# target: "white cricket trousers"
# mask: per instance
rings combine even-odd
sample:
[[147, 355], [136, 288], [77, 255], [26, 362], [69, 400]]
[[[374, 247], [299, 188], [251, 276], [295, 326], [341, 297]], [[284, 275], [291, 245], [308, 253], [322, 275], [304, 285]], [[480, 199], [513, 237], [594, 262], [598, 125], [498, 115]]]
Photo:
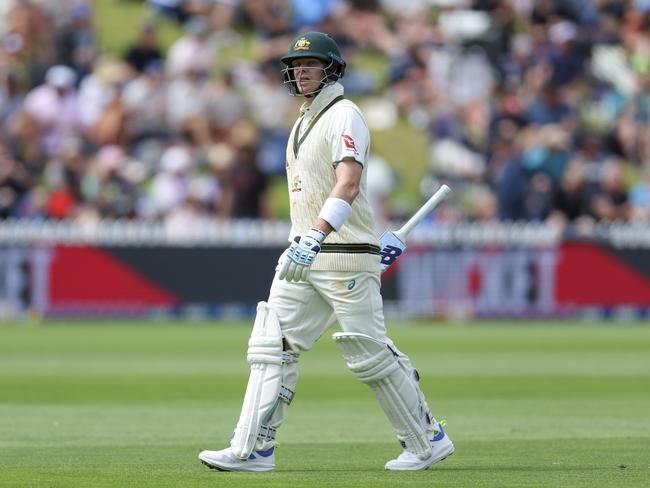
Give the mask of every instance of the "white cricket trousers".
[[277, 279], [277, 272], [273, 281], [268, 302], [277, 315], [289, 350], [297, 353], [308, 350], [333, 322], [333, 312], [343, 331], [362, 333], [381, 341], [387, 341], [382, 299], [380, 292], [380, 280], [378, 274], [369, 272], [349, 272], [311, 271], [308, 282], [289, 282]]
[[[384, 319], [379, 274], [370, 272], [349, 272], [311, 271], [308, 282], [289, 282], [279, 279], [277, 270], [271, 287], [268, 303], [278, 317], [282, 331], [286, 350], [297, 355], [304, 351], [309, 350], [334, 321], [338, 321], [343, 331], [362, 333], [391, 345], [394, 351], [400, 355], [400, 359], [410, 365], [410, 360], [398, 350], [387, 336]], [[283, 365], [283, 385], [294, 392], [298, 381], [298, 361]], [[289, 405], [280, 401], [268, 424], [273, 432], [279, 428], [286, 414]], [[275, 445], [275, 439], [257, 440], [255, 450], [265, 450]]]

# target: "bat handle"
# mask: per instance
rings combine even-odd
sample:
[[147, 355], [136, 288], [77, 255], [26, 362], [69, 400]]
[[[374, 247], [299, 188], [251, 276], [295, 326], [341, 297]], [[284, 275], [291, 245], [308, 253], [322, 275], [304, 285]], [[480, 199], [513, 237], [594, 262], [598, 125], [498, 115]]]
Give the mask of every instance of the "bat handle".
[[424, 218], [428, 214], [451, 192], [451, 188], [444, 183], [435, 193], [401, 228], [395, 232], [399, 239], [405, 242], [408, 235]]

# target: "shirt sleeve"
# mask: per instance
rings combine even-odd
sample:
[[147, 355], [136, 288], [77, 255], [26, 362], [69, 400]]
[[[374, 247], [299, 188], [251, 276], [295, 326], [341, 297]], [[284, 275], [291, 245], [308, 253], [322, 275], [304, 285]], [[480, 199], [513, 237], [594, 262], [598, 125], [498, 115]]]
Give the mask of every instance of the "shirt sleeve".
[[330, 143], [332, 162], [334, 169], [342, 161], [347, 158], [353, 159], [364, 167], [365, 165], [370, 139], [369, 132], [364, 119], [358, 111], [350, 107], [346, 107], [341, 110], [338, 110], [334, 115], [328, 136]]

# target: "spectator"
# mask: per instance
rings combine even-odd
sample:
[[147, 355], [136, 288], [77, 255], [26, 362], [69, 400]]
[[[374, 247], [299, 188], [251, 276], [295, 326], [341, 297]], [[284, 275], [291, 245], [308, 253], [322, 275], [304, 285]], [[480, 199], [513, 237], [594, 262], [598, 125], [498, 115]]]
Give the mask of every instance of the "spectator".
[[601, 171], [600, 183], [591, 197], [589, 202], [591, 215], [598, 221], [612, 222], [618, 220], [627, 220], [630, 216], [630, 207], [624, 181], [623, 166], [619, 160], [612, 158], [603, 164]]
[[20, 216], [19, 208], [21, 201], [27, 193], [31, 185], [30, 178], [24, 166], [12, 157], [11, 153], [7, 147], [0, 143], [0, 160], [2, 163], [0, 166], [0, 219], [4, 219]]
[[279, 72], [275, 63], [267, 62], [261, 65], [252, 82], [248, 84], [247, 96], [251, 118], [259, 129], [258, 166], [263, 172], [270, 175], [283, 173], [285, 168], [285, 157], [286, 141], [292, 128], [285, 121], [292, 120], [291, 114], [294, 108], [293, 100], [286, 96], [286, 91], [282, 85]]
[[46, 217], [59, 220], [73, 217], [75, 208], [77, 203], [72, 194], [72, 192], [68, 182], [64, 181], [61, 185], [53, 190], [48, 196], [45, 207], [46, 213]]
[[99, 51], [92, 22], [92, 8], [88, 2], [77, 0], [68, 8], [69, 19], [59, 31], [55, 41], [57, 61], [61, 64], [73, 67], [77, 74], [78, 79], [82, 79], [90, 71]]
[[492, 191], [486, 187], [480, 187], [474, 192], [472, 202], [473, 207], [470, 212], [470, 214], [476, 222], [483, 223], [489, 223], [498, 220], [498, 200]]
[[242, 124], [235, 130], [234, 139], [236, 149], [233, 161], [224, 177], [223, 182], [226, 189], [225, 195], [226, 201], [226, 214], [231, 218], [267, 218], [271, 215], [271, 211], [268, 192], [268, 177], [257, 167], [256, 158], [256, 135], [250, 125]]
[[152, 216], [159, 217], [163, 216], [181, 203], [186, 199], [191, 179], [190, 174], [193, 166], [192, 155], [190, 151], [185, 145], [175, 144], [165, 150], [160, 161], [160, 167], [161, 171], [155, 175], [152, 182], [150, 198], [151, 208], [148, 210]]
[[78, 96], [75, 86], [76, 74], [71, 68], [61, 65], [57, 65], [50, 68], [47, 72], [45, 84], [39, 86], [29, 92], [25, 100], [24, 113], [34, 123], [38, 133], [39, 146], [43, 155], [50, 156], [56, 154], [63, 139], [74, 136], [79, 133], [81, 122], [79, 115]]
[[123, 174], [128, 161], [126, 153], [119, 145], [105, 145], [99, 151], [93, 163], [94, 167], [92, 173], [88, 173], [89, 178], [84, 181], [86, 201], [92, 202], [102, 216], [114, 218], [133, 218], [136, 212], [137, 191]]
[[4, 82], [0, 89], [0, 137], [7, 137], [9, 134], [9, 127], [15, 114], [21, 112], [25, 98], [24, 91], [23, 82], [18, 74], [14, 73], [7, 73], [4, 78]]
[[104, 56], [95, 63], [92, 73], [84, 78], [79, 89], [79, 116], [88, 137], [93, 142], [99, 145], [108, 144], [124, 144], [127, 139], [125, 124], [126, 113], [121, 98], [122, 89], [129, 76], [129, 72], [126, 64], [120, 60], [112, 57]]
[[572, 83], [577, 78], [583, 74], [583, 57], [576, 47], [575, 42], [578, 32], [578, 30], [575, 24], [566, 20], [562, 20], [552, 24], [549, 29], [549, 39], [552, 45], [550, 51], [549, 59], [552, 71], [550, 82], [555, 85], [562, 86]]
[[[243, 93], [246, 88], [247, 83], [243, 83], [242, 90], [237, 85], [236, 76], [233, 72], [233, 70], [229, 70], [220, 77], [209, 83], [206, 88], [207, 115], [209, 119], [210, 129], [213, 135], [215, 141], [229, 140], [232, 129], [239, 123], [245, 119], [249, 112], [248, 106], [252, 100], [259, 92], [248, 94], [248, 96]], [[272, 109], [275, 108], [272, 97], [269, 97], [269, 105]]]
[[165, 92], [166, 100], [165, 110], [167, 122], [173, 131], [186, 137], [193, 143], [202, 146], [208, 146], [212, 141], [209, 115], [208, 110], [208, 101], [206, 94], [210, 86], [208, 74], [202, 70], [201, 65], [193, 66], [186, 66], [186, 71], [171, 80]]
[[201, 17], [193, 17], [186, 22], [184, 26], [186, 34], [173, 43], [169, 49], [166, 66], [168, 75], [173, 78], [185, 75], [191, 71], [207, 75], [213, 72], [215, 59], [218, 53], [218, 48], [216, 43], [211, 39], [208, 21]]
[[163, 59], [162, 53], [159, 47], [158, 42], [156, 28], [155, 24], [151, 23], [144, 23], [138, 32], [138, 36], [133, 44], [128, 49], [123, 59], [128, 63], [131, 68], [137, 72], [142, 73], [146, 67], [156, 63], [162, 63]]
[[[291, 128], [277, 121], [297, 103], [278, 88], [278, 61], [295, 29], [315, 25], [336, 37], [348, 58], [370, 53], [359, 66], [374, 66], [372, 75], [365, 67], [345, 74], [346, 90], [373, 105], [380, 104], [366, 97], [376, 95], [414, 128], [429, 135], [430, 181], [453, 183], [456, 198], [440, 207], [441, 220], [473, 219], [542, 220], [571, 223], [615, 219], [645, 219], [646, 168], [650, 159], [650, 22], [644, 2], [468, 1], [443, 4], [421, 0], [320, 0], [311, 3], [298, 0], [152, 0], [148, 4], [182, 22], [184, 32], [166, 52], [157, 38], [154, 21], [145, 24], [120, 60], [102, 54], [88, 1], [44, 2], [18, 0], [7, 9], [0, 38], [0, 142], [4, 173], [0, 185], [0, 219], [14, 216], [80, 218], [91, 223], [104, 216], [153, 217], [179, 223], [214, 217], [267, 217], [274, 214], [268, 198], [270, 179], [283, 172], [285, 140]], [[253, 33], [249, 54], [234, 45], [247, 28]], [[222, 72], [222, 45], [236, 50], [236, 59]], [[389, 193], [381, 196], [386, 220], [407, 210], [387, 205]], [[391, 130], [396, 121], [384, 116], [384, 130]], [[99, 164], [118, 150], [122, 156]], [[623, 181], [623, 174], [643, 176]], [[422, 184], [423, 194], [432, 185]], [[124, 200], [112, 196], [123, 192]]]
[[524, 198], [525, 220], [538, 222], [543, 221], [549, 216], [553, 209], [554, 191], [553, 181], [547, 173], [538, 171], [532, 173], [528, 180], [528, 185], [525, 191]]
[[589, 198], [585, 167], [584, 163], [577, 159], [569, 164], [563, 176], [554, 198], [554, 209], [551, 213], [550, 218], [559, 225], [563, 226], [589, 214]]
[[575, 114], [574, 108], [564, 99], [565, 95], [563, 90], [557, 86], [549, 83], [544, 86], [539, 94], [528, 107], [526, 113], [528, 122], [541, 125], [548, 124], [557, 124], [569, 121]]
[[568, 135], [560, 126], [552, 124], [548, 124], [538, 129], [533, 127], [529, 130], [530, 138], [529, 146], [525, 148], [522, 154], [522, 163], [529, 173], [541, 172], [549, 176], [552, 184], [556, 184], [560, 181], [572, 154], [571, 142]]
[[630, 211], [633, 219], [643, 221], [650, 221], [650, 163], [643, 166], [641, 173], [641, 179], [633, 185], [629, 193]]
[[219, 201], [220, 197], [220, 189], [215, 179], [206, 176], [193, 178], [190, 182], [185, 200], [178, 205], [174, 206], [166, 216], [164, 222], [167, 235], [173, 239], [180, 242], [190, 240], [202, 229], [205, 223], [209, 222], [212, 215], [210, 207], [212, 203]]
[[154, 59], [146, 64], [141, 73], [126, 83], [121, 95], [121, 102], [125, 111], [126, 125], [125, 129], [128, 134], [130, 143], [135, 144], [147, 138], [165, 138], [172, 133], [166, 121], [166, 101], [168, 85], [164, 77], [164, 68], [162, 62]]
[[55, 34], [53, 25], [46, 12], [42, 7], [34, 2], [26, 0], [13, 1], [6, 19], [7, 31], [2, 40], [4, 50], [12, 64], [12, 68], [23, 73], [28, 81], [26, 88], [29, 89], [42, 83], [48, 67], [55, 63], [52, 40]]

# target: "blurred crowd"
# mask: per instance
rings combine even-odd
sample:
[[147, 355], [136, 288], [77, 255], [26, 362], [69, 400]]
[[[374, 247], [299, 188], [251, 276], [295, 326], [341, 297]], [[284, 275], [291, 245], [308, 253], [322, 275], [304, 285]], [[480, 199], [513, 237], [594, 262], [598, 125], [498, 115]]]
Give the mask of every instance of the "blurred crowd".
[[[455, 199], [437, 214], [442, 221], [545, 220], [557, 225], [650, 218], [650, 0], [149, 0], [150, 15], [136, 32], [118, 32], [131, 41], [123, 53], [107, 54], [100, 43], [93, 3], [84, 0], [0, 0], [0, 218], [74, 218], [92, 223], [104, 218], [159, 219], [179, 229], [212, 218], [273, 218], [276, 214], [270, 183], [283, 174], [286, 140], [301, 100], [290, 97], [281, 84], [279, 59], [297, 32], [320, 29], [333, 35], [350, 65], [342, 81], [348, 95], [362, 102], [372, 130], [389, 129], [399, 116], [427, 136], [431, 169], [421, 183], [422, 199], [443, 181], [455, 188]], [[374, 155], [369, 166], [369, 190], [383, 219], [396, 216], [389, 202], [400, 175], [400, 165]], [[179, 36], [165, 49], [158, 32], [163, 22], [178, 26]], [[246, 44], [249, 55], [224, 61], [220, 56]], [[136, 1], [121, 0], [113, 8]]]

